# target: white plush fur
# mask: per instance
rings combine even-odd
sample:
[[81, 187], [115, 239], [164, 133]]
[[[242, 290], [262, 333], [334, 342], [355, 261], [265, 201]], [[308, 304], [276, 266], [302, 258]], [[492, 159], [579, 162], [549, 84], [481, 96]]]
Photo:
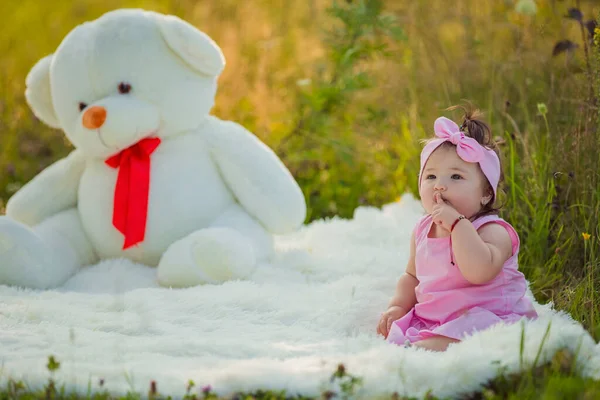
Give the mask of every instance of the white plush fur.
[[[375, 334], [375, 324], [393, 292], [397, 278], [404, 270], [408, 258], [410, 233], [422, 210], [418, 201], [408, 195], [382, 209], [358, 208], [352, 220], [316, 221], [294, 233], [275, 237], [276, 254], [272, 261], [260, 263], [249, 279], [176, 290], [156, 286], [154, 269], [123, 260], [107, 261], [81, 271], [57, 290], [31, 291], [0, 285], [0, 361], [3, 366], [2, 378], [22, 378], [34, 388], [46, 383], [50, 375], [45, 366], [49, 355], [54, 355], [62, 365], [53, 377], [60, 384], [86, 395], [89, 385], [96, 391], [102, 378], [106, 389], [122, 394], [132, 389], [145, 396], [153, 379], [162, 395], [181, 399], [190, 378], [196, 383], [195, 393], [208, 384], [222, 396], [238, 390], [271, 389], [318, 396], [322, 390], [339, 389], [328, 380], [341, 361], [350, 373], [365, 378], [358, 394], [367, 399], [391, 393], [422, 398], [429, 391], [443, 399], [474, 391], [504, 370], [507, 374], [530, 368], [539, 353], [538, 364], [546, 363], [562, 347], [577, 355], [576, 372], [600, 380], [600, 344], [596, 344], [578, 322], [546, 305], [535, 304], [541, 318], [524, 324], [498, 325], [475, 335], [439, 354], [388, 344]], [[524, 348], [521, 356], [520, 343], [524, 328]]]
[[[111, 258], [125, 258], [151, 266], [158, 266], [158, 279], [162, 285], [180, 287], [249, 276], [259, 260], [268, 259], [272, 252], [272, 234], [288, 233], [300, 227], [305, 218], [306, 208], [302, 192], [286, 167], [270, 148], [242, 126], [209, 115], [217, 87], [217, 78], [225, 64], [221, 50], [207, 35], [177, 17], [139, 10], [112, 11], [96, 20], [78, 26], [67, 35], [54, 54], [44, 57], [32, 69], [27, 79], [26, 97], [36, 116], [51, 126], [62, 128], [76, 149], [67, 157], [48, 167], [17, 192], [7, 203], [7, 217], [0, 217], [0, 283], [47, 289], [60, 285], [82, 266]], [[159, 137], [163, 141], [151, 157], [151, 178], [145, 240], [138, 246], [122, 251], [124, 237], [112, 224], [114, 192], [118, 171], [104, 164], [106, 159], [146, 137]], [[99, 129], [84, 127], [80, 102], [87, 107], [100, 106], [106, 110], [106, 120]], [[122, 82], [131, 85], [131, 92], [124, 94], [117, 89]]]

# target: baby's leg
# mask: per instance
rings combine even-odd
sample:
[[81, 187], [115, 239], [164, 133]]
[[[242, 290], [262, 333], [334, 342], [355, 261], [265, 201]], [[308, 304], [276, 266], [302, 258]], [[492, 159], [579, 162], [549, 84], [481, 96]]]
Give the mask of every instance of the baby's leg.
[[418, 341], [413, 343], [413, 346], [423, 348], [434, 351], [445, 351], [450, 344], [460, 342], [458, 340], [443, 336], [434, 336], [429, 338]]

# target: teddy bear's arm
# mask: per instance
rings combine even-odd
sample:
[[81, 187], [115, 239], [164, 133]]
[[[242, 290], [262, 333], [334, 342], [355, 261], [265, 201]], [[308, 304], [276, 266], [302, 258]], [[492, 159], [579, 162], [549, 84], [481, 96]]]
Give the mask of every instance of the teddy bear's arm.
[[287, 168], [272, 150], [254, 135], [239, 124], [229, 121], [215, 120], [215, 124], [207, 132], [206, 139], [212, 155], [220, 170], [225, 182], [243, 207], [258, 220], [272, 233], [279, 234], [290, 232], [296, 229], [303, 223], [306, 216], [306, 205], [302, 191]]
[[85, 159], [79, 150], [75, 150], [66, 157], [54, 163], [47, 167], [15, 193], [9, 200], [6, 207], [6, 215], [27, 225], [32, 226], [59, 212], [75, 206], [77, 202], [77, 193], [81, 176], [85, 166]]

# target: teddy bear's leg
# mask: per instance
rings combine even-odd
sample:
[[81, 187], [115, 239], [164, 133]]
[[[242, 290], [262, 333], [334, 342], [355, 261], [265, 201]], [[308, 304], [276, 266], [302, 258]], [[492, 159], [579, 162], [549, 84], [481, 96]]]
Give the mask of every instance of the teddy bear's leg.
[[265, 228], [252, 217], [242, 208], [237, 203], [232, 205], [211, 224], [211, 227], [227, 227], [232, 228], [239, 232], [248, 239], [251, 243], [256, 255], [257, 261], [261, 261], [269, 258], [273, 252], [273, 238], [271, 234], [265, 230]]
[[84, 232], [77, 209], [71, 209], [53, 215], [34, 227], [30, 228], [8, 217], [0, 216], [0, 284], [4, 284], [41, 289], [56, 287], [63, 283], [82, 265], [91, 264], [97, 260], [95, 253]]
[[213, 222], [211, 227], [199, 230], [171, 245], [164, 254], [158, 266], [157, 274], [159, 283], [164, 286], [179, 287], [193, 286], [204, 283], [218, 283], [234, 279], [241, 279], [249, 277], [255, 269], [258, 261], [268, 258], [272, 254], [273, 244], [271, 235], [265, 231], [263, 227], [238, 206], [234, 205]]

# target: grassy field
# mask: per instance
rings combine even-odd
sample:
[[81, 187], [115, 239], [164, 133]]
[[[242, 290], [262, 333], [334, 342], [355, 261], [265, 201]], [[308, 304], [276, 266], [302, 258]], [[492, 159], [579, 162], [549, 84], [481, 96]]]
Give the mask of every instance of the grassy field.
[[[600, 7], [595, 1], [391, 0], [361, 8], [359, 1], [341, 1], [337, 13], [328, 12], [331, 0], [228, 0], [210, 1], [178, 0], [97, 0], [41, 2], [34, 0], [0, 2], [0, 14], [4, 16], [0, 46], [0, 210], [13, 192], [49, 164], [71, 151], [61, 132], [47, 128], [33, 117], [23, 98], [25, 75], [38, 59], [52, 52], [71, 28], [117, 7], [140, 7], [178, 15], [208, 33], [221, 45], [228, 63], [221, 79], [214, 115], [244, 124], [278, 153], [300, 183], [310, 207], [307, 221], [336, 215], [351, 218], [355, 207], [365, 204], [378, 206], [395, 200], [405, 192], [416, 193], [420, 139], [430, 134], [434, 119], [441, 114], [458, 120], [459, 114], [444, 113], [444, 109], [466, 98], [481, 108], [502, 146], [506, 177], [503, 216], [515, 226], [522, 238], [520, 265], [540, 303], [550, 301], [582, 323], [595, 339], [600, 340], [600, 166], [597, 99], [600, 92], [600, 32], [594, 41], [588, 24], [598, 18]], [[550, 366], [517, 376], [500, 378], [472, 398], [600, 398], [600, 384], [573, 376], [568, 355], [559, 354]], [[10, 396], [8, 387], [0, 398]], [[263, 398], [277, 398], [270, 392]]]

